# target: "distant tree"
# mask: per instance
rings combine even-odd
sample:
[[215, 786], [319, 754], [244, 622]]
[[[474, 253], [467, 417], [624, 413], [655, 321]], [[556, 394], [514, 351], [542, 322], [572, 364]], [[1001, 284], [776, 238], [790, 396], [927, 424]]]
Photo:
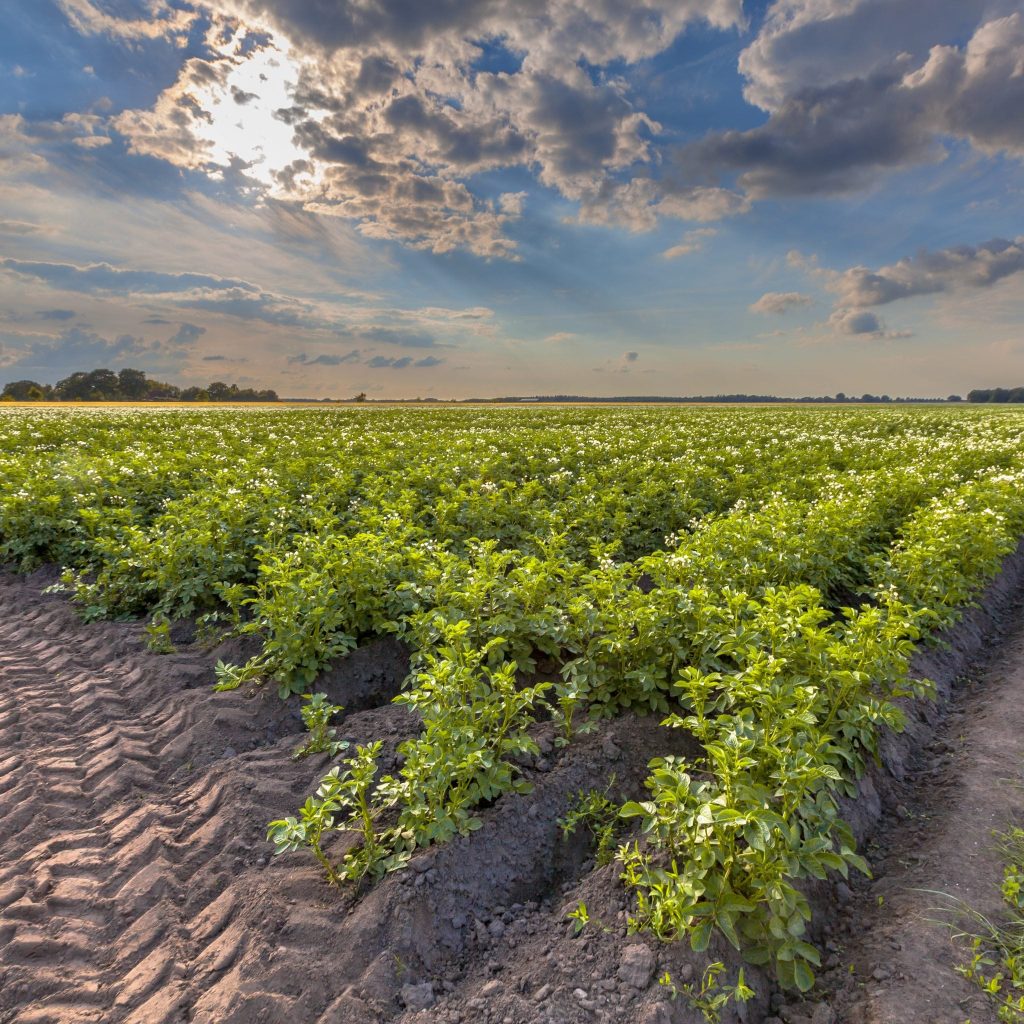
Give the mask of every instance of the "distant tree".
[[146, 383], [145, 398], [149, 400], [171, 400], [179, 398], [180, 394], [180, 389], [175, 385], [157, 380], [149, 379]]
[[950, 394], [947, 399], [948, 402], [963, 402], [962, 396], [958, 394]]
[[360, 392], [354, 396], [353, 401], [358, 402], [363, 402], [367, 401], [367, 394], [364, 392]]
[[51, 398], [61, 401], [108, 401], [112, 400], [151, 401], [181, 400], [188, 401], [230, 401], [273, 402], [280, 401], [277, 392], [272, 389], [240, 388], [236, 385], [215, 381], [205, 388], [194, 386], [182, 389], [171, 383], [148, 378], [144, 371], [126, 367], [118, 372], [102, 368], [90, 371], [77, 371], [59, 381], [53, 387], [28, 380], [12, 381], [3, 386], [0, 397], [4, 402], [41, 400]]
[[219, 381], [214, 381], [209, 384], [206, 390], [211, 401], [225, 401], [230, 400], [231, 394], [231, 388], [223, 382]]
[[1012, 389], [1000, 388], [971, 390], [966, 397], [968, 401], [974, 403], [1017, 403], [1024, 402], [1024, 386]]
[[122, 397], [127, 400], [139, 400], [148, 397], [148, 380], [144, 371], [124, 367], [118, 374], [118, 387]]
[[43, 400], [46, 396], [46, 391], [43, 385], [31, 380], [21, 380], [11, 382], [4, 386], [0, 397], [10, 401], [36, 401]]
[[834, 399], [838, 402], [846, 401], [847, 397], [844, 392], [837, 392]]
[[100, 401], [121, 398], [117, 374], [108, 369], [97, 369], [89, 372], [79, 371], [57, 382], [54, 388], [54, 394], [58, 399], [68, 401]]

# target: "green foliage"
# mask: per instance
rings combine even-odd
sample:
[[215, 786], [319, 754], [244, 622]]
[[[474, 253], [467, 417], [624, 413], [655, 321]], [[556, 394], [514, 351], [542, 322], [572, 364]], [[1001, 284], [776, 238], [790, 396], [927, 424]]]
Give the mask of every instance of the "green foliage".
[[594, 844], [594, 859], [596, 866], [602, 867], [614, 862], [619, 837], [623, 824], [620, 815], [620, 805], [608, 796], [615, 784], [614, 774], [604, 792], [594, 789], [587, 792], [579, 792], [573, 805], [564, 818], [557, 821], [566, 838], [582, 828], [587, 829]]
[[591, 921], [587, 907], [584, 901], [579, 901], [577, 907], [566, 915], [569, 920], [573, 921], [574, 925], [574, 935], [579, 935]]
[[170, 632], [170, 622], [165, 615], [157, 613], [145, 628], [147, 639], [147, 646], [153, 653], [166, 654], [174, 653], [176, 649], [171, 639]]
[[[403, 865], [409, 854], [393, 829], [378, 831], [374, 812], [387, 809], [374, 801], [372, 788], [382, 743], [377, 742], [367, 747], [358, 746], [353, 757], [334, 767], [322, 779], [314, 795], [308, 798], [297, 814], [268, 824], [268, 839], [275, 845], [275, 855], [308, 847], [320, 864], [330, 884], [338, 886], [344, 881], [360, 881], [365, 878], [375, 879]], [[355, 833], [358, 842], [345, 853], [339, 866], [334, 865], [323, 848], [324, 836], [332, 832]]]
[[1001, 1024], [1024, 1024], [1024, 829], [1015, 828], [998, 836], [997, 848], [1005, 859], [1003, 877], [1000, 889], [1004, 911], [1000, 919], [994, 920], [955, 900], [951, 909], [960, 917], [966, 919], [967, 927], [957, 936], [970, 942], [971, 956], [968, 962], [959, 966], [958, 971], [981, 989], [991, 999]]
[[[698, 1011], [708, 1024], [720, 1024], [723, 1011], [730, 1002], [745, 1003], [754, 997], [755, 992], [746, 985], [742, 968], [739, 970], [736, 982], [732, 986], [723, 985], [720, 979], [726, 970], [725, 965], [717, 960], [706, 967], [699, 982], [684, 983], [681, 991], [691, 1009]], [[670, 992], [672, 999], [677, 998], [679, 991], [667, 971], [659, 980], [659, 984]]]
[[333, 757], [350, 745], [347, 741], [339, 741], [335, 738], [337, 734], [337, 730], [329, 725], [331, 719], [343, 710], [343, 706], [332, 704], [325, 693], [303, 694], [304, 704], [301, 711], [303, 721], [310, 735], [296, 752], [294, 756], [298, 759], [316, 753], [325, 753]]
[[[773, 962], [783, 984], [807, 989], [818, 955], [804, 937], [809, 911], [801, 889], [805, 879], [866, 869], [836, 808], [877, 753], [881, 730], [903, 726], [897, 699], [928, 696], [929, 685], [906, 678], [915, 642], [954, 620], [1024, 533], [1024, 417], [966, 409], [542, 409], [13, 412], [0, 418], [0, 562], [28, 570], [50, 561], [64, 567], [61, 584], [89, 620], [149, 614], [151, 641], [165, 648], [171, 620], [195, 617], [212, 639], [228, 631], [255, 646], [248, 662], [216, 666], [218, 688], [271, 681], [283, 697], [311, 692], [324, 669], [373, 637], [397, 635], [413, 653], [413, 668], [400, 701], [421, 716], [422, 732], [401, 745], [399, 769], [378, 779], [379, 744], [362, 748], [327, 775], [297, 815], [270, 825], [278, 850], [310, 849], [332, 882], [375, 878], [404, 864], [417, 848], [478, 829], [482, 806], [529, 788], [522, 767], [537, 751], [529, 731], [537, 718], [553, 720], [560, 748], [622, 711], [652, 712], [696, 738], [690, 757], [653, 760], [645, 800], [628, 803], [614, 827], [606, 803], [579, 805], [572, 823], [593, 829], [603, 860], [624, 826], [638, 832], [620, 851], [623, 875], [636, 899], [632, 925], [705, 949], [716, 930], [756, 962]], [[338, 754], [330, 703], [316, 695], [306, 701], [311, 746]], [[327, 850], [344, 837], [351, 845], [337, 865]]]
[[381, 792], [399, 806], [399, 828], [422, 846], [470, 833], [480, 827], [481, 821], [473, 812], [476, 807], [507, 793], [529, 793], [532, 787], [521, 775], [516, 760], [540, 752], [527, 730], [550, 685], [544, 682], [521, 687], [516, 683], [516, 664], [507, 662], [493, 669], [486, 664], [490, 651], [503, 645], [503, 638], [494, 638], [478, 650], [466, 642], [470, 624], [462, 621], [447, 629], [444, 646], [427, 656], [427, 670], [418, 675], [413, 688], [395, 699], [421, 713], [424, 725], [422, 734], [398, 747], [403, 763], [399, 776], [381, 779]]

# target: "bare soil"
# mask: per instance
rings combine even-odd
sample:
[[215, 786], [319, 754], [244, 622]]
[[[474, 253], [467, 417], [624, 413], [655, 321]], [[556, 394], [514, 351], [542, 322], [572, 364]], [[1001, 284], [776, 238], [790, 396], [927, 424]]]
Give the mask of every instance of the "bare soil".
[[[139, 623], [81, 624], [64, 598], [41, 594], [47, 574], [0, 577], [0, 1024], [227, 1022], [580, 1024], [593, 1021], [680, 1024], [701, 1019], [682, 999], [672, 1000], [656, 978], [667, 969], [680, 984], [702, 971], [709, 958], [626, 933], [627, 900], [614, 866], [596, 868], [584, 837], [565, 840], [558, 824], [579, 791], [610, 785], [619, 799], [639, 795], [650, 756], [687, 751], [689, 739], [649, 718], [626, 716], [560, 751], [548, 726], [537, 727], [543, 754], [526, 768], [535, 792], [502, 799], [483, 813], [484, 827], [470, 837], [418, 854], [411, 866], [358, 898], [327, 888], [310, 858], [271, 858], [265, 822], [295, 811], [327, 766], [325, 758], [292, 759], [303, 732], [297, 710], [270, 689], [211, 693], [214, 662], [232, 651], [202, 649], [182, 627], [178, 654], [151, 654]], [[1022, 791], [1001, 780], [1022, 780], [1024, 745], [1024, 636], [1016, 604], [1024, 569], [1020, 550], [946, 643], [920, 651], [914, 669], [939, 683], [938, 705], [911, 709], [911, 729], [887, 741], [884, 767], [868, 777], [848, 813], [863, 840], [873, 842], [874, 881], [821, 885], [813, 893], [830, 959], [820, 992], [803, 1002], [774, 993], [766, 975], [748, 971], [759, 998], [739, 1009], [742, 1021], [951, 1022], [993, 1020], [986, 1006], [952, 970], [958, 956], [945, 930], [924, 920], [933, 901], [916, 888], [942, 889], [992, 909], [1001, 871], [988, 832], [1024, 815]], [[414, 715], [390, 703], [408, 670], [408, 654], [394, 641], [380, 641], [340, 661], [318, 684], [347, 709], [338, 732], [349, 741], [385, 740], [385, 770], [392, 766], [395, 746], [418, 727]], [[583, 899], [596, 923], [577, 936], [565, 914]], [[726, 948], [714, 947], [710, 958], [735, 962]]]

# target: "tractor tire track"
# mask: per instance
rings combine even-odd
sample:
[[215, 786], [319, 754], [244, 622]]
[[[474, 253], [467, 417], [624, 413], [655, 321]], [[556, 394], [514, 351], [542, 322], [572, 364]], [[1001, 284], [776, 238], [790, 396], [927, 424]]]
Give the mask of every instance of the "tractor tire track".
[[[275, 695], [272, 703], [186, 688], [212, 679], [209, 657], [180, 658], [178, 666], [118, 642], [120, 625], [84, 627], [57, 601], [24, 610], [5, 593], [0, 606], [0, 1016], [2, 1024], [57, 1024], [281, 1019], [296, 997], [265, 990], [248, 996], [236, 970], [243, 961], [274, 959], [267, 937], [284, 924], [290, 895], [279, 885], [267, 894], [265, 821], [300, 802], [323, 764], [292, 760], [298, 724]], [[235, 742], [253, 749], [210, 755], [212, 745]]]

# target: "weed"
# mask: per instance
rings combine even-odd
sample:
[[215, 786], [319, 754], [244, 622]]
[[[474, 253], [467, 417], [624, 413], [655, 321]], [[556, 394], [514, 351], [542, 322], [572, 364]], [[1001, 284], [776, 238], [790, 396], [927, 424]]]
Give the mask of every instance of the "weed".
[[947, 894], [935, 893], [945, 899], [946, 905], [937, 909], [946, 919], [953, 917], [954, 939], [969, 942], [970, 959], [956, 968], [958, 972], [977, 986], [994, 1004], [998, 1020], [1004, 1024], [1024, 1024], [1024, 829], [1013, 828], [1005, 833], [997, 834], [997, 849], [1004, 859], [1003, 878], [1000, 887], [1003, 907], [1000, 919], [990, 918], [963, 901]]

